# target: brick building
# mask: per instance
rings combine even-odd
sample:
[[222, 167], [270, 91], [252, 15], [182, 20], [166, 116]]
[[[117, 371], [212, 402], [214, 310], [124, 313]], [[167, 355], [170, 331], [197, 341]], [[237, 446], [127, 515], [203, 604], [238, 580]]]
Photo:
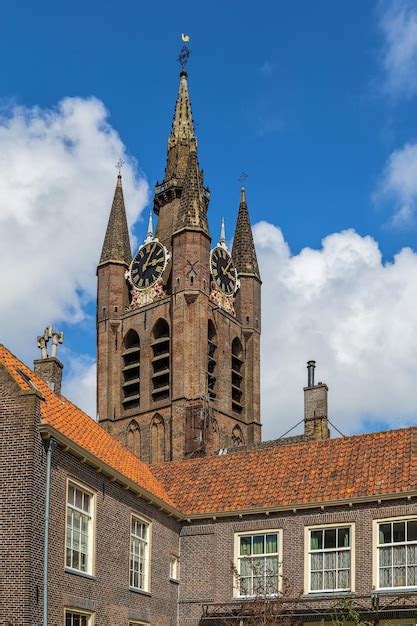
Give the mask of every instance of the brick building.
[[[308, 362], [308, 380], [304, 392], [304, 435], [262, 443], [259, 388], [261, 315], [260, 304], [261, 281], [250, 224], [246, 192], [242, 187], [232, 251], [228, 250], [222, 224], [219, 241], [212, 243], [207, 218], [209, 196], [199, 164], [186, 72], [182, 70], [163, 181], [155, 187], [154, 212], [158, 217], [155, 235], [151, 218], [145, 241], [132, 258], [120, 175], [117, 182], [98, 269], [97, 326], [97, 422], [61, 396], [62, 365], [55, 354], [60, 335], [51, 330], [40, 338], [41, 356], [31, 370], [2, 345], [0, 349], [0, 623], [9, 626], [116, 626], [226, 624], [254, 624], [266, 610], [298, 624], [332, 622], [337, 612], [350, 622], [357, 616], [375, 623], [417, 624], [417, 427], [339, 438], [329, 437], [327, 386], [314, 380], [314, 362]], [[48, 356], [48, 339], [54, 342]]]

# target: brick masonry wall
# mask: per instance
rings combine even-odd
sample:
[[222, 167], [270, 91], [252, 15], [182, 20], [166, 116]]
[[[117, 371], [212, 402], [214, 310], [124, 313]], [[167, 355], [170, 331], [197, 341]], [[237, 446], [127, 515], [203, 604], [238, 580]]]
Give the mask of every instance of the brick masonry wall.
[[38, 485], [44, 485], [44, 476], [43, 471], [45, 455], [37, 429], [40, 417], [39, 412], [40, 400], [34, 392], [23, 393], [2, 367], [0, 367], [0, 568], [0, 623], [9, 626], [23, 626], [40, 623], [37, 618], [41, 600], [41, 580], [42, 572], [40, 568], [42, 548], [43, 522], [42, 512], [44, 500], [44, 491]]
[[[98, 626], [127, 626], [128, 619], [143, 620], [159, 626], [174, 626], [176, 622], [178, 584], [169, 580], [169, 556], [179, 552], [179, 526], [175, 521], [110, 480], [83, 464], [68, 453], [59, 449], [54, 451], [50, 532], [50, 626], [62, 626], [65, 606], [95, 611]], [[94, 577], [90, 578], [65, 571], [65, 509], [66, 487], [68, 477], [79, 481], [96, 494], [96, 553]], [[133, 512], [151, 521], [151, 569], [149, 594], [129, 590], [129, 571], [130, 517]]]
[[[180, 591], [179, 612], [181, 626], [196, 626], [200, 621], [203, 604], [230, 602], [233, 598], [233, 582], [234, 536], [236, 532], [257, 531], [272, 529], [281, 529], [283, 534], [282, 574], [294, 597], [305, 594], [304, 583], [304, 528], [312, 525], [355, 523], [355, 553], [356, 561], [355, 594], [369, 594], [372, 590], [372, 520], [381, 518], [408, 515], [417, 515], [417, 503], [400, 500], [389, 503], [360, 505], [340, 507], [334, 509], [305, 511], [238, 518], [230, 518], [207, 521], [197, 521], [183, 525], [181, 532], [181, 558], [182, 570]], [[327, 607], [328, 601], [317, 601], [317, 606]]]

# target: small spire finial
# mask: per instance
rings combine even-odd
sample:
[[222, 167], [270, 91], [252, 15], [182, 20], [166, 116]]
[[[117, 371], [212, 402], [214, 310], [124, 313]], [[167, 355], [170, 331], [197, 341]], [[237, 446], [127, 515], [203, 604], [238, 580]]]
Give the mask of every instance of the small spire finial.
[[225, 222], [224, 217], [222, 217], [221, 224], [221, 228], [219, 244], [220, 245], [225, 248], [227, 248], [226, 238], [225, 233]]
[[190, 40], [190, 36], [189, 35], [181, 34], [181, 38], [184, 44], [185, 45], [182, 45], [178, 59], [178, 62], [180, 63], [182, 70], [180, 71], [184, 72], [191, 53], [191, 52], [190, 48], [185, 44], [188, 44]]
[[118, 171], [118, 176], [121, 176], [121, 170], [125, 162], [122, 158], [119, 158], [119, 159], [116, 164], [116, 166], [115, 166]]
[[148, 225], [148, 229], [147, 236], [145, 240], [145, 244], [153, 239], [153, 221], [152, 208], [150, 211]]
[[242, 171], [240, 175], [239, 179], [238, 179], [241, 184], [241, 189], [242, 189], [246, 188], [244, 186], [246, 179], [247, 181], [248, 175], [246, 172]]

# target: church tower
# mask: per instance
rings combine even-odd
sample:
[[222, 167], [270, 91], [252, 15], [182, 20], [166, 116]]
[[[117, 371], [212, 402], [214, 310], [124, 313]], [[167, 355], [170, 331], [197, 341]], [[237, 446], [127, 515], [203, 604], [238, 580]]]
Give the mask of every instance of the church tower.
[[97, 326], [97, 402], [99, 423], [146, 462], [154, 463], [207, 454], [224, 447], [255, 444], [261, 440], [259, 387], [260, 383], [260, 278], [244, 188], [241, 193], [233, 250], [228, 251], [223, 222], [219, 241], [212, 243], [207, 216], [210, 194], [204, 183], [198, 156], [198, 145], [193, 123], [186, 70], [180, 72], [179, 90], [169, 139], [164, 180], [156, 185], [153, 210], [158, 219], [155, 234], [151, 217], [146, 238], [132, 261], [121, 179], [119, 174], [98, 269]]

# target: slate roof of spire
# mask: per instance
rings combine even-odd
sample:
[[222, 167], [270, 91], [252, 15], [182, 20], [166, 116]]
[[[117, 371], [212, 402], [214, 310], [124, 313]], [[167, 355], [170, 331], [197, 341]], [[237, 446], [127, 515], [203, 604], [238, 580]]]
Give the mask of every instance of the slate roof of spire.
[[165, 181], [172, 178], [183, 179], [185, 174], [190, 146], [192, 140], [196, 141], [195, 133], [193, 123], [190, 99], [186, 72], [182, 71], [180, 75], [180, 82], [178, 95], [176, 103], [171, 131], [168, 141], [168, 160], [165, 175]]
[[181, 198], [177, 216], [176, 231], [184, 229], [193, 229], [202, 230], [208, 234], [209, 233], [206, 210], [206, 206], [203, 199], [203, 188], [197, 153], [197, 149], [195, 140], [191, 140], [190, 149]]
[[237, 221], [233, 243], [232, 255], [238, 274], [251, 275], [255, 276], [260, 280], [260, 275], [250, 220], [246, 197], [245, 189], [242, 187]]
[[117, 181], [113, 201], [99, 263], [101, 264], [109, 261], [113, 261], [129, 265], [132, 259], [127, 221], [123, 194], [121, 174], [118, 174]]

